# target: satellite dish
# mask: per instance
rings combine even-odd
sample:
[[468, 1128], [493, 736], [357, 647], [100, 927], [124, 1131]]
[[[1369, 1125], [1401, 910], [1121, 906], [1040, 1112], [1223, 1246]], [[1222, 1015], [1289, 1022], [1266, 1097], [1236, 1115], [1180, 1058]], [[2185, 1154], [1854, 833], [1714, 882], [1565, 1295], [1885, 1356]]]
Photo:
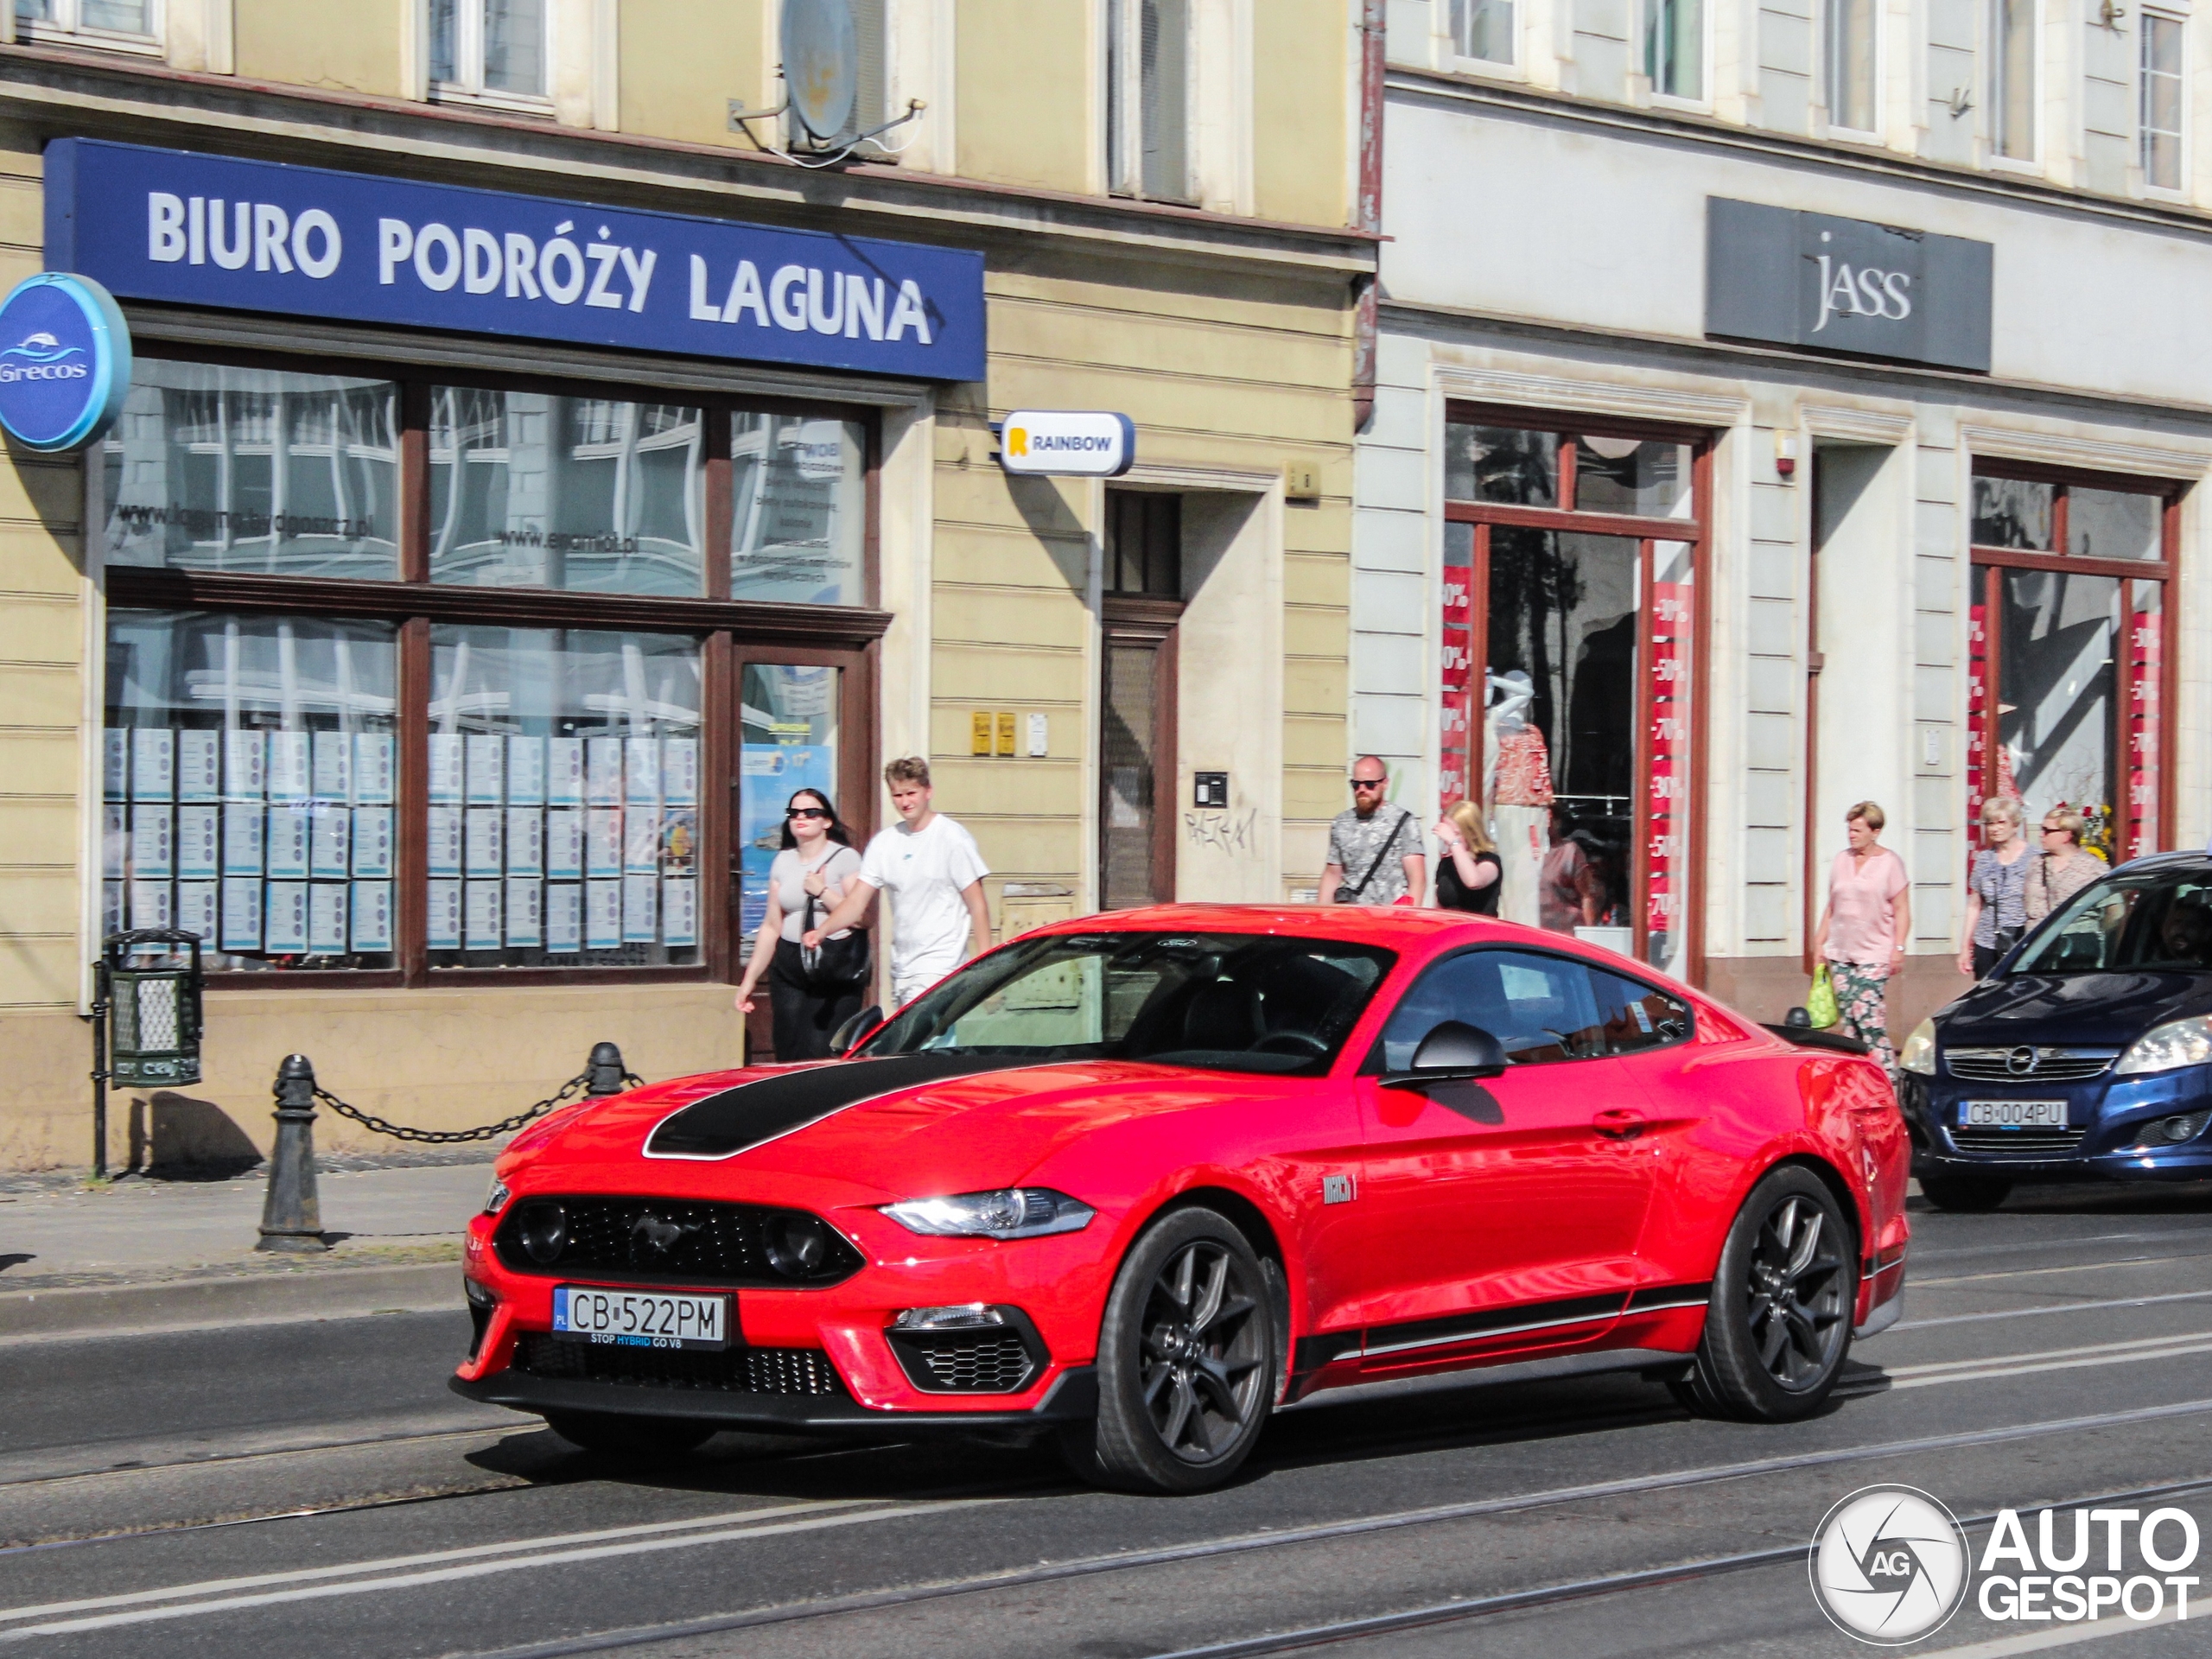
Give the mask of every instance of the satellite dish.
[[832, 139], [845, 128], [852, 116], [857, 84], [858, 38], [849, 0], [782, 0], [780, 20], [783, 66], [789, 109], [803, 130], [817, 143]]

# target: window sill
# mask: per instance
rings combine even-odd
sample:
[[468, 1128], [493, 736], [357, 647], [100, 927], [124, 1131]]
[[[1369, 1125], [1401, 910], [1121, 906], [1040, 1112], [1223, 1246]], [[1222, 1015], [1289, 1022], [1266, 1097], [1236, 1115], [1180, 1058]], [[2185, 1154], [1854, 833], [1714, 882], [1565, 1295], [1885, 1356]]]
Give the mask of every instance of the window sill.
[[92, 29], [71, 30], [48, 24], [18, 19], [16, 27], [16, 41], [25, 44], [86, 48], [156, 59], [165, 57], [165, 45], [157, 38]]
[[1454, 55], [1447, 60], [1446, 73], [1525, 85], [1530, 79], [1527, 70], [1515, 62]]
[[479, 92], [454, 84], [435, 83], [429, 89], [427, 102], [480, 109], [509, 114], [554, 119], [556, 112], [550, 97], [485, 91]]

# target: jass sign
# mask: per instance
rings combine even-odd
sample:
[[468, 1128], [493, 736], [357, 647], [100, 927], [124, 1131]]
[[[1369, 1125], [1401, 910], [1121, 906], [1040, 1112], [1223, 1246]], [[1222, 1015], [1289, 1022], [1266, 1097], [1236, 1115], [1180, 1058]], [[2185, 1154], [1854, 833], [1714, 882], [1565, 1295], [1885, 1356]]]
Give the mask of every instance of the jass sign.
[[1706, 334], [1711, 336], [1778, 343], [1804, 349], [1986, 372], [1990, 368], [1993, 248], [1988, 243], [1834, 216], [1719, 199], [1708, 199]]

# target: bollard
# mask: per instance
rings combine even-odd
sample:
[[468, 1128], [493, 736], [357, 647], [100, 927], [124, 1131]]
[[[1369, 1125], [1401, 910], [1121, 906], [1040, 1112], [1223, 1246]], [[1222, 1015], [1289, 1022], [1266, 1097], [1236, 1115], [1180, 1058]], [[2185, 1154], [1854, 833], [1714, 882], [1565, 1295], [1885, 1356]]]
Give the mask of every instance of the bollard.
[[257, 1251], [292, 1253], [322, 1252], [329, 1248], [322, 1236], [312, 1141], [315, 1082], [311, 1063], [305, 1055], [293, 1054], [282, 1061], [274, 1087], [277, 1128]]
[[590, 1098], [621, 1094], [626, 1088], [625, 1063], [619, 1047], [612, 1041], [601, 1041], [593, 1046], [586, 1069], [588, 1078], [585, 1092]]

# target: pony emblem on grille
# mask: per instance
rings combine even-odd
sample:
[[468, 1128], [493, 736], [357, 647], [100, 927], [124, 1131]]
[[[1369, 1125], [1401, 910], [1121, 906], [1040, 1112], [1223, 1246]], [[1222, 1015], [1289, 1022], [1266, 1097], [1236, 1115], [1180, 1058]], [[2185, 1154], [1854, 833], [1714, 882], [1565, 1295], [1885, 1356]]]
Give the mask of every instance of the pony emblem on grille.
[[656, 1258], [664, 1258], [685, 1238], [701, 1230], [701, 1224], [664, 1221], [647, 1211], [639, 1216], [631, 1227], [632, 1255], [633, 1261], [645, 1252]]

